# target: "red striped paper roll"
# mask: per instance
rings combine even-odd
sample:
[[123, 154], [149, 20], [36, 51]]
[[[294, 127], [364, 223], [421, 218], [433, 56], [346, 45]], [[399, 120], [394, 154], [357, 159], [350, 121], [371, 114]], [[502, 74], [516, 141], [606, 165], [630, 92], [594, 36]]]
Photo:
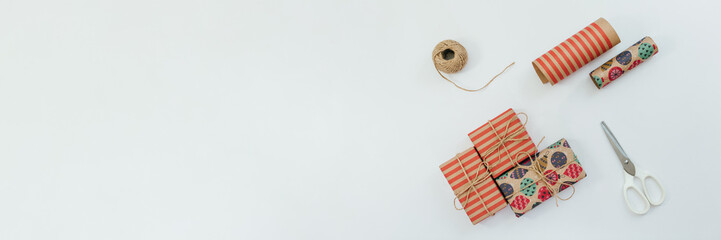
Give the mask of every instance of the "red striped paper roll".
[[[490, 170], [494, 178], [499, 176], [515, 166], [514, 162], [519, 162], [524, 159], [526, 155], [520, 155], [521, 159], [513, 159], [520, 153], [527, 153], [532, 156], [537, 151], [536, 147], [532, 141], [525, 128], [514, 112], [510, 107], [508, 110], [472, 132], [468, 134], [476, 149], [483, 159], [491, 169]], [[492, 149], [491, 148], [504, 138], [515, 132], [519, 133], [511, 138], [516, 140], [507, 141], [499, 147]]]
[[610, 49], [621, 41], [611, 25], [604, 18], [600, 18], [563, 42], [541, 56], [531, 63], [535, 70], [541, 80], [544, 84], [549, 82], [553, 85]]
[[[481, 159], [474, 148], [469, 148], [458, 156], [451, 159], [440, 165], [440, 168], [471, 221], [474, 225], [499, 211], [504, 208], [507, 204], [502, 194], [496, 185], [493, 179], [487, 176], [489, 173], [481, 161]], [[468, 194], [461, 194], [467, 188], [472, 180], [477, 178], [482, 179], [486, 179], [475, 186], [477, 191], [473, 190], [468, 191]]]

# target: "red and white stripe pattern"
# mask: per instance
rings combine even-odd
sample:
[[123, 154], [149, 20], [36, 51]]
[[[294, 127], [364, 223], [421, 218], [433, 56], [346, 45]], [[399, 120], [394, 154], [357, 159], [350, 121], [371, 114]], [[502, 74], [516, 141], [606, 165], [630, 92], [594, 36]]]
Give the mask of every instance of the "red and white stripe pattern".
[[540, 57], [533, 61], [533, 65], [543, 83], [551, 82], [552, 86], [569, 75], [616, 45], [621, 41], [615, 31], [605, 19], [600, 18], [589, 25]]
[[[528, 155], [518, 153], [526, 152], [530, 155], [535, 154], [537, 149], [526, 131], [524, 126], [518, 118], [513, 110], [509, 108], [507, 111], [472, 132], [468, 134], [476, 149], [488, 166], [494, 178], [499, 176], [515, 166], [514, 162], [518, 163]], [[499, 147], [494, 147], [504, 138], [513, 134], [517, 133]], [[512, 159], [519, 155], [519, 159]]]
[[[488, 177], [489, 173], [483, 164], [478, 154], [474, 148], [470, 148], [439, 166], [440, 168], [471, 221], [474, 225], [499, 211], [508, 204], [492, 178]], [[486, 178], [474, 186], [476, 188], [468, 189], [471, 183], [476, 178], [481, 179]]]

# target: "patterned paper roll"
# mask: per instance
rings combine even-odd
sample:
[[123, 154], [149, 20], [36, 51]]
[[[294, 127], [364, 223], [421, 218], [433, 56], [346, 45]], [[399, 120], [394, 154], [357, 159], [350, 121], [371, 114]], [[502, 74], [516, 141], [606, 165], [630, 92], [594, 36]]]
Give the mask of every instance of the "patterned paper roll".
[[608, 61], [598, 68], [593, 71], [589, 74], [592, 80], [599, 90], [600, 89], [617, 79], [626, 72], [634, 68], [658, 52], [658, 49], [655, 43], [650, 37], [646, 36], [627, 49]]
[[604, 18], [600, 18], [563, 42], [532, 62], [535, 70], [541, 80], [544, 84], [549, 82], [553, 85], [613, 47], [618, 44], [620, 40], [617, 34], [610, 24]]

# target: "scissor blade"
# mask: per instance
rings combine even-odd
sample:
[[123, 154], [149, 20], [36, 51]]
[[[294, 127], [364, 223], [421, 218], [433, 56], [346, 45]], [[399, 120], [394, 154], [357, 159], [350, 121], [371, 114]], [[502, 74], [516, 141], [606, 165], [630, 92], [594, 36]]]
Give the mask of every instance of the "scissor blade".
[[602, 120], [601, 124], [604, 131], [620, 161], [625, 171], [632, 175], [635, 175], [635, 168], [633, 164], [623, 149], [620, 145], [617, 140], [613, 134], [604, 122]]

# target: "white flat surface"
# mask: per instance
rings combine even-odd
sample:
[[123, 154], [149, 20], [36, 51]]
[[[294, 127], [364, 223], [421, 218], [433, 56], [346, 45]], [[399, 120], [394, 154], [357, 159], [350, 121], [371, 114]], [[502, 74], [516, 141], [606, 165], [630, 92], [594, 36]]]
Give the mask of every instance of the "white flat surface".
[[[721, 130], [721, 85], [718, 70], [721, 65], [720, 1], [525, 1], [454, 2], [390, 1], [165, 1], [0, 1], [0, 239], [491, 239], [504, 237], [538, 239], [719, 238], [718, 218], [721, 211], [719, 185]], [[518, 219], [507, 208], [478, 225], [472, 225], [463, 212], [452, 209], [453, 194], [437, 166], [471, 144], [465, 134], [510, 107], [531, 116], [527, 128], [536, 143], [544, 135], [543, 147], [563, 137], [568, 139], [589, 176], [576, 185], [576, 195], [556, 208], [551, 200]], [[529, 62], [599, 17], [605, 17], [617, 30], [622, 42], [557, 85], [541, 85]], [[638, 217], [627, 210], [620, 190], [624, 181], [621, 167], [598, 123], [604, 119], [638, 167], [654, 173], [667, 188], [667, 202]], [[518, 63], [480, 94], [462, 92], [440, 78], [432, 67], [431, 49], [443, 39], [457, 39], [471, 52], [467, 68], [449, 77], [468, 87], [479, 86], [513, 60]], [[659, 45], [660, 53], [599, 92], [586, 74], [648, 34]]]

